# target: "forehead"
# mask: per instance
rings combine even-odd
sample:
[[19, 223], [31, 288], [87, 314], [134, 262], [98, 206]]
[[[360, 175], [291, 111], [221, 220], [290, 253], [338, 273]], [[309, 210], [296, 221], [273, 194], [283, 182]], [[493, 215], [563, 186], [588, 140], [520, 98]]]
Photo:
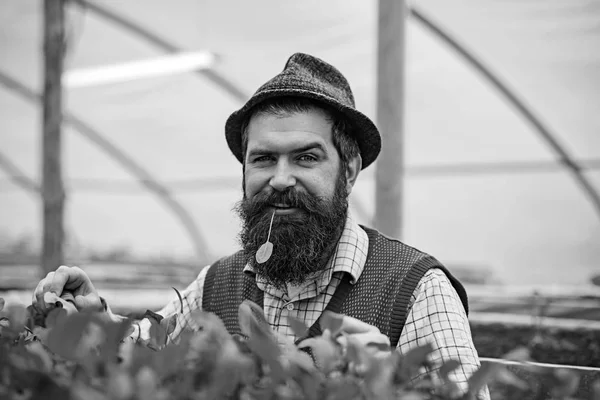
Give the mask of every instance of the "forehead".
[[332, 138], [332, 123], [325, 112], [319, 109], [310, 109], [310, 110], [299, 112], [290, 112], [274, 114], [270, 113], [259, 113], [252, 116], [249, 122], [247, 130], [249, 148], [254, 145], [263, 145], [276, 142], [301, 142], [305, 140], [317, 140], [322, 142], [327, 145], [333, 145]]

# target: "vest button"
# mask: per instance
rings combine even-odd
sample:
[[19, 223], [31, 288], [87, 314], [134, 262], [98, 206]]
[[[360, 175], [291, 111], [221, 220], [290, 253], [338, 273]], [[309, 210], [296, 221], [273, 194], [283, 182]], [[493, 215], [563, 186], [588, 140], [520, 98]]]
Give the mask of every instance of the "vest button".
[[287, 310], [292, 311], [294, 309], [294, 305], [291, 303], [290, 303], [286, 306]]

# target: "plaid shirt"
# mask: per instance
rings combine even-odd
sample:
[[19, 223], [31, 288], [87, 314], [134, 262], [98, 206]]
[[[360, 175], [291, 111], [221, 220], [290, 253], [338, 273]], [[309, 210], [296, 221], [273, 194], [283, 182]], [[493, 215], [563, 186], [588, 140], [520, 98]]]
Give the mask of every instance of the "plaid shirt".
[[[430, 357], [434, 372], [446, 361], [452, 359], [460, 360], [461, 366], [450, 375], [462, 390], [466, 390], [467, 379], [480, 365], [478, 355], [473, 343], [469, 324], [462, 302], [444, 272], [438, 269], [430, 269], [421, 280], [412, 295], [410, 310], [398, 343], [397, 350], [402, 353], [430, 342], [434, 349]], [[344, 273], [350, 273], [353, 283], [359, 279], [366, 262], [369, 241], [367, 235], [349, 215], [340, 241], [327, 269], [298, 286], [288, 286], [286, 292], [268, 284], [261, 276], [255, 274], [249, 264], [243, 271], [256, 277], [257, 286], [264, 291], [264, 312], [267, 320], [280, 337], [288, 338], [294, 340], [295, 336], [287, 322], [287, 316], [292, 315], [304, 321], [308, 326], [312, 325], [323, 311], [334, 293]], [[204, 267], [198, 276], [181, 294], [183, 298], [184, 314], [178, 314], [177, 326], [170, 339], [174, 340], [185, 327], [190, 325], [189, 314], [193, 311], [202, 307], [203, 284], [209, 267]], [[157, 313], [166, 317], [178, 313], [180, 306], [179, 298], [175, 298]], [[134, 332], [131, 337], [149, 338], [149, 320], [142, 320], [139, 324], [140, 331]], [[487, 388], [477, 396], [483, 400], [489, 399]], [[425, 374], [427, 370], [422, 370], [420, 374]]]

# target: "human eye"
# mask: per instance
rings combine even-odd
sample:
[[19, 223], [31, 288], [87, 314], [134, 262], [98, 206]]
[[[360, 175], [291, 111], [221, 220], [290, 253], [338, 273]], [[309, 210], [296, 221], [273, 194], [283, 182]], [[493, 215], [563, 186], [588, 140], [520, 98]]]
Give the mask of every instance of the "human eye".
[[269, 155], [258, 155], [252, 158], [252, 163], [257, 164], [264, 164], [270, 162], [274, 160], [274, 157]]
[[298, 157], [298, 161], [312, 163], [318, 161], [318, 159], [315, 155], [311, 154], [302, 154]]

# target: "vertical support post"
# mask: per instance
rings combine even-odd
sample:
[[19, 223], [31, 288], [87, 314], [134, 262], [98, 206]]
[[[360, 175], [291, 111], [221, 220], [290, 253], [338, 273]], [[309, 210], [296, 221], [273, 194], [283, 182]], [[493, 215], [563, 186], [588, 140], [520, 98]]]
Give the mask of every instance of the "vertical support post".
[[382, 135], [383, 145], [381, 153], [376, 164], [375, 195], [375, 227], [383, 233], [391, 237], [400, 238], [402, 234], [402, 222], [404, 163], [404, 88], [405, 52], [405, 22], [408, 15], [407, 5], [404, 0], [379, 0], [378, 21], [377, 56], [377, 124]]
[[43, 214], [43, 230], [41, 260], [42, 273], [46, 273], [55, 269], [63, 263], [64, 259], [63, 248], [65, 235], [63, 223], [65, 195], [62, 179], [61, 152], [62, 96], [62, 81], [63, 63], [65, 51], [65, 11], [64, 6], [65, 0], [44, 0], [44, 37], [43, 41], [44, 63], [43, 116], [42, 149], [42, 192]]

